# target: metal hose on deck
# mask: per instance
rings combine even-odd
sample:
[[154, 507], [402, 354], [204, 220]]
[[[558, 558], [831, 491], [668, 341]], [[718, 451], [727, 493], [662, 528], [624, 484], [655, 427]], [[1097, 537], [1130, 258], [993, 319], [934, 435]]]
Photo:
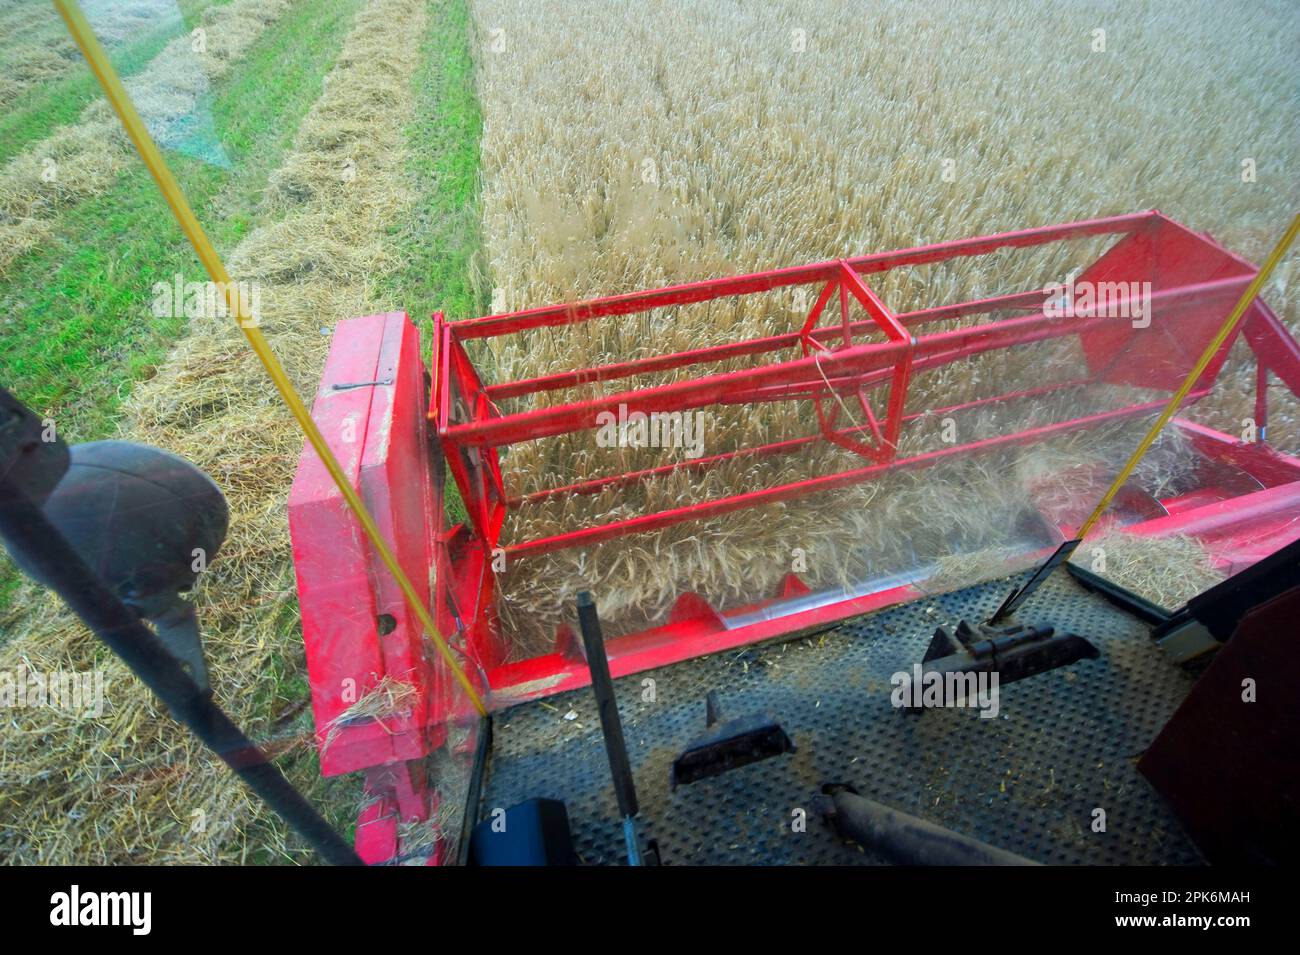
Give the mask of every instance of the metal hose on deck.
[[825, 799], [823, 812], [840, 835], [857, 842], [866, 850], [879, 853], [898, 865], [931, 866], [972, 866], [983, 865], [1006, 866], [1040, 865], [1031, 860], [894, 809], [846, 790], [838, 790]]

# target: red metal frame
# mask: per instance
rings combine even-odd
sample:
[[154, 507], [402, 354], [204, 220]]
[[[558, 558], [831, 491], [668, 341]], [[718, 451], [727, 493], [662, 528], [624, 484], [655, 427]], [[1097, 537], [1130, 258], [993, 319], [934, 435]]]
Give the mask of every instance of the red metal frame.
[[[437, 579], [431, 595], [437, 624], [496, 707], [584, 685], [588, 678], [571, 633], [561, 627], [552, 654], [508, 663], [509, 641], [495, 618], [495, 560], [518, 560], [865, 482], [896, 470], [925, 468], [948, 457], [976, 454], [1159, 409], [1163, 397], [903, 458], [897, 451], [915, 375], [995, 350], [1076, 335], [1085, 358], [1085, 374], [1068, 382], [1018, 390], [930, 413], [1044, 395], [1079, 384], [1108, 383], [1172, 392], [1257, 268], [1155, 211], [1026, 230], [455, 322], [434, 315], [426, 404], [409, 386], [424, 371], [410, 355], [414, 329], [404, 316], [374, 316], [340, 324], [313, 414], [328, 438], [349, 415], [365, 422], [363, 448], [335, 450], [382, 517], [413, 580]], [[449, 680], [416, 649], [408, 614], [366, 547], [313, 452], [306, 448], [289, 506], [318, 728], [328, 727], [343, 709], [332, 696], [345, 673], [371, 687], [386, 674], [418, 685], [422, 707], [405, 722], [347, 725], [321, 758], [326, 774], [366, 768], [378, 798], [365, 821], [375, 829], [368, 857], [387, 858], [398, 819], [427, 818], [431, 801], [394, 768], [431, 751], [443, 741], [437, 728], [458, 706]], [[596, 429], [601, 412], [675, 412], [711, 406], [811, 400], [819, 426], [815, 434], [632, 472], [606, 475], [510, 498], [503, 483], [498, 450], [509, 444]], [[512, 381], [484, 383], [465, 346], [474, 340], [797, 286], [815, 289], [816, 300], [798, 331]], [[1144, 334], [1094, 309], [1062, 318], [1047, 314], [1043, 288], [895, 314], [868, 285], [868, 277], [897, 268], [1093, 236], [1115, 236], [1114, 244], [1077, 279], [1100, 283], [1150, 281], [1162, 326]], [[680, 469], [702, 471], [739, 456], [787, 454], [824, 440], [862, 457], [860, 467], [523, 541], [501, 541], [507, 511], [554, 498], [632, 484]], [[791, 574], [771, 600], [723, 614], [694, 594], [683, 594], [664, 625], [607, 641], [611, 672], [616, 676], [818, 626], [919, 595], [908, 583], [824, 599]], [[1300, 463], [1257, 442], [1250, 444], [1180, 421], [1207, 459], [1224, 460], [1256, 476], [1262, 489], [1251, 495], [1190, 495], [1169, 516], [1127, 529], [1135, 533], [1197, 532], [1216, 537], [1233, 568], [1300, 525]], [[1248, 311], [1243, 337], [1258, 359], [1257, 417], [1265, 422], [1270, 373], [1300, 395], [1300, 348], [1261, 300]], [[501, 405], [567, 389], [739, 358], [751, 359], [751, 366], [503, 414]], [[444, 465], [465, 504], [468, 521], [446, 527], [442, 499]], [[1010, 311], [1012, 317], [926, 334], [933, 323]], [[1196, 385], [1190, 400], [1206, 395], [1227, 355], [1229, 340]], [[397, 653], [371, 622], [385, 612], [398, 620]], [[866, 424], [840, 425], [842, 399], [856, 400]], [[1249, 542], [1221, 514], [1235, 511], [1249, 527]], [[826, 307], [838, 292], [838, 323], [820, 324]], [[429, 453], [421, 413], [426, 413], [440, 453]], [[882, 415], [870, 392], [888, 388]], [[378, 383], [339, 392], [335, 384]]]
[[[1170, 389], [1176, 385], [1151, 374], [1153, 368], [1175, 374], [1180, 362], [1127, 352], [1159, 346], [1184, 356], [1205, 344], [1220, 316], [1253, 275], [1252, 266], [1155, 212], [1018, 232], [663, 289], [456, 323], [435, 316], [438, 365], [431, 414], [479, 537], [495, 549], [506, 509], [565, 493], [584, 493], [685, 468], [701, 470], [741, 454], [762, 455], [789, 452], [809, 440], [787, 441], [538, 492], [522, 500], [506, 500], [494, 451], [508, 444], [594, 428], [601, 412], [673, 412], [715, 404], [812, 398], [822, 438], [855, 451], [872, 463], [868, 467], [516, 544], [505, 548], [510, 560], [713, 516], [740, 508], [798, 497], [872, 478], [890, 469], [922, 466], [951, 453], [972, 453], [1012, 441], [1035, 440], [1057, 427], [957, 447], [911, 459], [895, 460], [910, 375], [990, 350], [1078, 334], [1088, 356], [1092, 380]], [[464, 341], [797, 285], [823, 286], [800, 332], [483, 387], [464, 350]], [[1177, 335], [1135, 337], [1132, 329], [1103, 316], [1074, 315], [1066, 322], [1042, 314], [1042, 289], [895, 316], [862, 279], [892, 268], [1106, 233], [1123, 237], [1080, 278], [1100, 282], [1142, 278], [1156, 286], [1153, 302], [1178, 319]], [[802, 358], [507, 415], [497, 414], [494, 401], [789, 348], [797, 342]], [[918, 338], [911, 330], [932, 321], [1036, 305], [1040, 313]], [[838, 400], [828, 413], [824, 398], [847, 391], [857, 398], [868, 424], [837, 428]], [[837, 290], [842, 304], [839, 327], [817, 328], [823, 310]], [[889, 399], [883, 421], [873, 412], [866, 390], [888, 382]], [[854, 336], [873, 329], [884, 332], [885, 342], [856, 344]], [[459, 457], [487, 451], [482, 467], [457, 467]], [[868, 312], [866, 322], [849, 322], [850, 297]], [[1097, 418], [1080, 418], [1058, 427], [1091, 426]], [[1118, 410], [1115, 414], [1142, 414], [1150, 404]], [[1226, 354], [1226, 348], [1205, 375], [1210, 382]], [[459, 413], [452, 416], [452, 393], [457, 395]], [[486, 500], [481, 488], [490, 486], [495, 496]], [[874, 441], [857, 440], [864, 430]]]
[[[1032, 397], [1077, 384], [1101, 382], [1172, 392], [1257, 270], [1216, 243], [1153, 211], [1009, 233], [451, 323], [436, 315], [435, 379], [429, 412], [450, 463], [475, 450], [484, 457], [452, 469], [474, 525], [468, 535], [489, 553], [504, 553], [507, 562], [849, 486], [896, 470], [926, 467], [947, 457], [975, 454], [1121, 418], [1148, 414], [1163, 405], [1163, 398], [909, 457], [898, 458], [896, 448], [905, 413], [908, 385], [913, 375], [989, 351], [1067, 336], [1079, 336], [1088, 374], [1068, 383], [1000, 394], [984, 402]], [[715, 405], [811, 399], [820, 430], [813, 435], [535, 491], [518, 499], [505, 496], [495, 450], [508, 444], [594, 429], [602, 411], [674, 412]], [[800, 285], [818, 289], [814, 303], [799, 331], [525, 379], [482, 385], [464, 348], [469, 341]], [[1117, 241], [1075, 281], [1097, 283], [1148, 281], [1164, 327], [1159, 334], [1138, 335], [1132, 326], [1099, 312], [1077, 311], [1065, 320], [1045, 314], [1043, 288], [900, 314], [893, 313], [864, 279], [890, 269], [1104, 234]], [[863, 467], [504, 545], [499, 534], [507, 510], [570, 494], [587, 494], [681, 470], [702, 471], [735, 457], [786, 454], [823, 439], [863, 456]], [[659, 629], [611, 640], [611, 666], [620, 673], [669, 662], [784, 631], [775, 626], [725, 631], [675, 619]], [[736, 358], [754, 358], [793, 350], [796, 356], [765, 364], [506, 414], [498, 412], [498, 402]], [[1293, 341], [1262, 302], [1254, 305], [1244, 326], [1247, 341], [1261, 359], [1261, 378], [1272, 372], [1300, 393], [1300, 356]], [[484, 660], [496, 699], [520, 683], [554, 692], [584, 678], [580, 666], [558, 681], [565, 640], [557, 634], [557, 656], [503, 666]], [[493, 578], [481, 558], [474, 568], [484, 611], [482, 641], [497, 662], [506, 647], [491, 618]], [[930, 323], [1003, 311], [1026, 313], [937, 334], [922, 334]], [[856, 398], [867, 424], [839, 426], [840, 394]], [[1227, 356], [1230, 340], [1217, 355], [1188, 400], [1204, 397]], [[810, 616], [785, 619], [785, 629], [838, 618], [836, 608], [821, 608]], [[868, 391], [886, 385], [890, 394], [883, 416], [870, 403]], [[820, 326], [824, 310], [838, 292], [839, 322]], [[865, 310], [866, 319], [850, 320], [851, 302]], [[848, 601], [839, 610], [859, 612], [860, 602]], [[1260, 394], [1259, 414], [1266, 415], [1266, 394]]]
[[[288, 512], [321, 770], [326, 776], [363, 770], [372, 801], [358, 821], [356, 843], [359, 854], [369, 863], [389, 859], [397, 842], [398, 824], [428, 821], [436, 810], [436, 795], [428, 785], [423, 759], [447, 742], [447, 726], [456, 702], [444, 663], [426, 649], [421, 629], [392, 579], [370, 549], [349, 508], [313, 450], [303, 451], [289, 499]], [[446, 545], [438, 541], [431, 503], [441, 491], [425, 418], [426, 384], [417, 331], [403, 312], [346, 320], [337, 327], [313, 410], [314, 419], [424, 601], [432, 596], [430, 565]], [[349, 717], [349, 708], [386, 678], [416, 689], [407, 707], [381, 718]]]

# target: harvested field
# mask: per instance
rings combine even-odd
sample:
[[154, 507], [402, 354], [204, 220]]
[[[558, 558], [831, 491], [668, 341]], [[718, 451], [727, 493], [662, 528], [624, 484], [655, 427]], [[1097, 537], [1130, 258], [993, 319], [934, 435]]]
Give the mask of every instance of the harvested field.
[[[128, 163], [105, 191], [66, 208], [53, 222], [51, 240], [19, 259], [0, 280], [1, 378], [33, 407], [57, 421], [65, 440], [82, 441], [109, 437], [118, 431], [122, 406], [137, 381], [150, 379], [189, 323], [182, 311], [160, 316], [154, 306], [153, 284], [173, 281], [178, 274], [199, 279], [202, 268], [177, 229], [164, 200], [143, 165]], [[175, 156], [173, 170], [217, 248], [229, 249], [269, 217], [261, 201], [271, 173], [283, 163], [302, 119], [320, 96], [323, 78], [332, 67], [361, 0], [317, 0], [297, 4], [262, 33], [237, 67], [213, 85], [210, 116], [232, 164], [218, 167], [187, 156]], [[7, 613], [19, 576], [6, 560], [0, 560], [0, 643], [8, 636]]]
[[[6, 108], [31, 87], [59, 77], [82, 65], [80, 54], [53, 6], [41, 0], [22, 0], [0, 11], [0, 35], [7, 39], [0, 53], [0, 108]], [[178, 29], [183, 26], [182, 14], [175, 0], [87, 0], [82, 7], [103, 45], [112, 53], [143, 32], [161, 27]]]
[[[85, 109], [78, 124], [60, 128], [48, 138], [27, 148], [0, 171], [0, 277], [15, 259], [47, 240], [61, 211], [105, 190], [133, 159], [130, 144], [105, 100], [99, 98]], [[189, 33], [170, 41], [144, 70], [125, 83], [152, 135], [164, 146], [181, 149], [209, 161], [223, 161], [220, 148], [201, 126], [197, 137], [191, 131], [195, 118], [203, 115], [202, 102], [215, 82], [237, 63], [262, 32], [292, 6], [291, 0], [233, 0], [227, 5], [208, 9], [200, 20], [205, 37], [200, 50]]]
[[[9, 725], [0, 754], [0, 777], [7, 799], [0, 821], [0, 853], [13, 860], [31, 862], [219, 862], [296, 858], [303, 847], [195, 738], [176, 725], [144, 688], [50, 597], [39, 597], [28, 587], [28, 610], [0, 654], [0, 668], [105, 669], [110, 709], [103, 719], [47, 724], [39, 713], [23, 711]], [[301, 714], [302, 671], [284, 506], [302, 441], [234, 324], [219, 318], [199, 318], [156, 376], [133, 391], [121, 434], [186, 456], [220, 483], [231, 508], [231, 534], [196, 595], [217, 699], [255, 738], [278, 739], [310, 796], [330, 792], [329, 809], [345, 827], [357, 808], [356, 780], [322, 782]], [[404, 129], [414, 114], [412, 83], [428, 14], [419, 0], [373, 0], [358, 15], [321, 97], [298, 129], [294, 151], [273, 177], [264, 202], [270, 222], [252, 232], [227, 258], [232, 275], [262, 287], [262, 329], [304, 394], [312, 393], [334, 321], [378, 308], [371, 289], [395, 267], [383, 240], [411, 203]], [[348, 162], [356, 175], [340, 175]]]
[[[1300, 132], [1287, 120], [1300, 102], [1294, 78], [1300, 10], [1283, 2], [1234, 7], [1230, 16], [1209, 1], [1159, 5], [1055, 2], [1014, 9], [999, 5], [874, 3], [855, 16], [838, 3], [794, 1], [683, 8], [670, 2], [572, 4], [477, 0], [485, 245], [495, 312], [1031, 226], [1157, 208], [1258, 262], [1300, 201]], [[787, 570], [793, 547], [818, 554], [810, 576], [825, 580], [847, 572], [849, 555], [891, 504], [914, 514], [906, 487], [872, 487], [629, 538], [581, 553], [548, 555], [507, 570], [502, 609], [523, 656], [546, 645], [579, 588], [596, 589], [613, 632], [663, 615], [667, 595], [691, 588], [724, 603], [758, 597]], [[518, 377], [794, 329], [804, 313], [776, 294], [754, 303], [688, 307], [496, 340], [474, 356], [492, 376]], [[1047, 248], [890, 273], [872, 286], [897, 311], [1057, 282], [1104, 248], [1082, 244], [1067, 254]], [[657, 479], [636, 495], [610, 493], [521, 510], [506, 527], [506, 540], [530, 539], [599, 515], [605, 519], [848, 466], [831, 459], [791, 461], [781, 473], [740, 465], [714, 469], [705, 480]], [[952, 521], [963, 546], [997, 547], [1007, 510], [1028, 491], [1002, 481], [1021, 461], [966, 463], [985, 474], [921, 472], [929, 516]], [[515, 445], [504, 459], [513, 492], [662, 461], [645, 452], [583, 446], [580, 438]], [[1070, 354], [1022, 348], [1002, 364], [925, 376], [913, 385], [914, 411], [972, 399], [993, 381], [1033, 381], [1040, 369], [1067, 370]], [[707, 454], [809, 431], [807, 415], [769, 411], [761, 416], [711, 416]], [[1252, 368], [1237, 360], [1225, 370], [1216, 405], [1193, 413], [1235, 432], [1250, 409]], [[1265, 295], [1290, 328], [1300, 327], [1294, 251]], [[1270, 423], [1270, 440], [1284, 450], [1300, 451], [1300, 416], [1283, 402]], [[1085, 454], [1104, 470], [1116, 470], [1141, 433], [1131, 429]], [[879, 524], [884, 567], [903, 562], [889, 553], [918, 529]], [[977, 437], [1006, 432], [1017, 419], [970, 423]], [[904, 449], [935, 440], [923, 421], [904, 437]], [[1081, 408], [1107, 396], [1080, 395]]]

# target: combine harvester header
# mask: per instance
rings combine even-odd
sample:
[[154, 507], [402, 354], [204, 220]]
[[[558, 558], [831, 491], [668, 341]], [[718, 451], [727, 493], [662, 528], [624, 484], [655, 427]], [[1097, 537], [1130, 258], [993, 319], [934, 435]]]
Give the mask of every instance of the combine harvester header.
[[[364, 772], [367, 792], [353, 851], [211, 699], [193, 608], [174, 599], [194, 573], [168, 576], [149, 607], [128, 608], [64, 537], [102, 510], [102, 495], [59, 493], [78, 458], [106, 450], [30, 439], [40, 420], [20, 402], [0, 392], [8, 427], [0, 534], [195, 733], [331, 862], [429, 862], [574, 861], [578, 841], [599, 861], [658, 859], [657, 842], [641, 845], [633, 771], [665, 770], [649, 822], [672, 843], [668, 861], [845, 861], [843, 844], [807, 829], [807, 840], [772, 840], [771, 805], [811, 805], [868, 856], [913, 864], [1022, 864], [1026, 850], [1061, 861], [1273, 861], [1293, 856], [1295, 800], [1283, 755], [1295, 740], [1295, 650], [1287, 641], [1299, 602], [1300, 461], [1266, 445], [1271, 378], [1300, 400], [1300, 347], [1256, 293], [1300, 229], [1298, 216], [1262, 270], [1155, 211], [1025, 230], [461, 321], [435, 315], [428, 343], [403, 312], [340, 322], [310, 416], [226, 271], [84, 17], [71, 0], [55, 2], [135, 147], [307, 441], [289, 499], [289, 518], [322, 773]], [[822, 510], [798, 513], [803, 528], [873, 504], [851, 494], [910, 475], [922, 489], [957, 462], [988, 462], [1001, 482], [977, 487], [1021, 569], [1076, 544], [1113, 500], [1109, 529], [1136, 538], [1192, 537], [1228, 578], [1170, 613], [1092, 575], [1084, 588], [1050, 590], [1053, 616], [1092, 628], [1086, 636], [1040, 622], [980, 622], [863, 615], [935, 593], [941, 559], [979, 557], [996, 548], [956, 517], [904, 500], [895, 538], [949, 520], [909, 566], [895, 553], [839, 587], [791, 570], [768, 593], [715, 601], [684, 587], [669, 607], [604, 629], [590, 590], [557, 580], [546, 647], [531, 653], [503, 613], [502, 569], [669, 528], [818, 499]], [[502, 382], [483, 374], [498, 352], [474, 342], [515, 336], [525, 352], [541, 333], [720, 301], [746, 302], [789, 289], [813, 300], [797, 330], [718, 342], [716, 321], [710, 344]], [[565, 441], [631, 415], [676, 415], [705, 409], [721, 420], [781, 418], [774, 440], [735, 440], [724, 450], [540, 486], [544, 474], [502, 473], [502, 450], [524, 442]], [[623, 736], [612, 678], [670, 665], [691, 691], [718, 676], [712, 653], [822, 630], [832, 650], [743, 683], [733, 697], [781, 704], [793, 732], [764, 710], [726, 718], [716, 690], [706, 696], [707, 731], [681, 746], [689, 699], [641, 712], [636, 766]], [[926, 699], [892, 704], [870, 688], [911, 655], [922, 676], [965, 674], [1011, 682], [1077, 663], [1072, 680], [1038, 681], [1016, 700], [1032, 732], [972, 733], [955, 718], [924, 738], [910, 731]], [[1071, 260], [1052, 251], [1073, 241], [1107, 248], [1072, 280], [899, 312], [891, 305], [897, 272], [979, 259], [987, 283], [1022, 252], [1056, 268]], [[1179, 471], [1150, 486], [1128, 476], [1179, 403], [1206, 397], [1239, 341], [1255, 359], [1254, 409], [1240, 438], [1178, 418]], [[1078, 802], [994, 807], [989, 787], [1005, 792], [1015, 764], [1024, 776], [1050, 766], [1049, 790], [1126, 792], [1126, 836], [1089, 841], [1035, 836], [1079, 829]], [[607, 779], [590, 773], [591, 729], [556, 733], [531, 703], [591, 682], [625, 838], [610, 852]], [[1055, 497], [1017, 471], [1039, 449], [1154, 418], [1122, 469], [1106, 450], [1059, 474]], [[860, 796], [841, 774], [870, 772], [865, 784], [921, 809], [912, 763], [940, 770], [962, 826], [1014, 845], [1014, 852]], [[512, 514], [621, 494], [616, 516], [515, 540]], [[699, 493], [745, 461], [745, 488], [636, 512], [637, 493], [682, 472]], [[180, 487], [202, 485], [210, 504], [205, 547], [219, 546], [228, 513], [217, 489], [191, 466], [167, 457]], [[984, 614], [1000, 570], [952, 586], [950, 612]], [[509, 839], [479, 838], [479, 787], [518, 822]], [[1197, 681], [1174, 666], [1226, 644]], [[444, 503], [448, 472], [469, 516], [451, 524]], [[992, 618], [1014, 609], [1053, 565], [1050, 559]], [[1253, 680], [1268, 688], [1251, 707], [1225, 707]], [[489, 711], [519, 706], [491, 748]], [[928, 427], [969, 418], [976, 424], [935, 443]], [[159, 451], [127, 445], [133, 463], [156, 471]], [[574, 801], [579, 836], [571, 839], [566, 808], [542, 784]], [[157, 547], [140, 546], [110, 567], [155, 559]], [[159, 497], [159, 483], [123, 474], [140, 495]], [[1008, 486], [1019, 512], [991, 510]], [[757, 487], [764, 464], [785, 476]], [[792, 420], [807, 420], [806, 434], [783, 433]]]
[[[493, 710], [588, 684], [588, 665], [571, 625], [559, 625], [551, 651], [519, 660], [497, 611], [497, 569], [551, 553], [821, 494], [831, 510], [838, 490], [953, 460], [1031, 446], [1119, 421], [1154, 417], [1189, 374], [1258, 270], [1211, 240], [1154, 211], [1000, 234], [456, 322], [435, 314], [426, 366], [415, 327], [402, 312], [357, 318], [338, 325], [312, 415], [412, 580], [432, 602], [438, 627]], [[427, 652], [420, 625], [361, 535], [350, 509], [310, 446], [302, 457], [290, 502], [290, 519], [323, 772], [365, 771], [374, 801], [357, 841], [368, 862], [399, 855], [397, 822], [427, 819], [437, 806], [420, 761], [447, 743], [467, 754], [476, 744], [468, 705], [442, 661]], [[1294, 538], [1300, 511], [1300, 462], [1265, 445], [1270, 375], [1300, 396], [1300, 347], [1262, 300], [1254, 300], [1238, 328], [1256, 363], [1255, 440], [1247, 442], [1179, 418], [1175, 423], [1198, 457], [1194, 480], [1161, 498], [1130, 487], [1125, 533], [1142, 536], [1189, 535], [1199, 539], [1226, 573], [1241, 570]], [[799, 330], [511, 381], [487, 381], [466, 347], [475, 341], [804, 286], [813, 303]], [[810, 434], [511, 495], [501, 472], [501, 450], [511, 445], [595, 430], [612, 415], [664, 414], [791, 401], [810, 404], [817, 429]], [[605, 641], [613, 677], [827, 625], [921, 595], [915, 575], [874, 578], [850, 587], [816, 591], [792, 572], [774, 594], [739, 607], [716, 607], [695, 593], [683, 592], [665, 620]], [[824, 441], [851, 453], [855, 466], [526, 540], [502, 540], [508, 512], [570, 497], [635, 486], [683, 469], [700, 474], [738, 458], [797, 455]], [[873, 277], [895, 270], [1098, 237], [1114, 241], [1071, 285], [1097, 293], [1069, 299], [1062, 284], [897, 313], [872, 288]], [[962, 413], [1020, 407], [1073, 407], [1072, 395], [1085, 396], [1076, 413], [914, 453], [901, 450], [908, 427]], [[976, 397], [946, 404], [917, 389], [924, 376], [940, 373], [976, 380], [980, 361], [1044, 344], [1072, 349], [1073, 365], [1035, 367], [1032, 383], [996, 379]], [[415, 703], [398, 718], [352, 718], [343, 685], [364, 693], [387, 681], [415, 687]], [[1020, 561], [1023, 567], [1075, 535], [1081, 515], [1045, 512]], [[1191, 390], [1189, 402], [1208, 395], [1237, 336], [1226, 340]], [[448, 471], [465, 505], [468, 521], [449, 526], [442, 498]], [[689, 367], [696, 377], [635, 387], [607, 386]], [[606, 387], [598, 396], [563, 401], [566, 391]], [[748, 366], [718, 370], [708, 366], [740, 359]]]

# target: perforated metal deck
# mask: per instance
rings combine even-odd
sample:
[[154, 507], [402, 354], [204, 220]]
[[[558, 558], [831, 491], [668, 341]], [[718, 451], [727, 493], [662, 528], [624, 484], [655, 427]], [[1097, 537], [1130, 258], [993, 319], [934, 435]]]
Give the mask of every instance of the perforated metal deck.
[[[1001, 687], [999, 716], [982, 719], [976, 709], [930, 710], [915, 716], [892, 706], [890, 676], [920, 661], [936, 625], [986, 619], [1018, 578], [988, 583], [858, 618], [822, 635], [699, 659], [621, 679], [616, 685], [646, 836], [657, 840], [664, 864], [871, 864], [883, 861], [840, 841], [811, 809], [812, 800], [826, 782], [848, 782], [865, 796], [1047, 864], [1194, 864], [1200, 858], [1156, 793], [1137, 772], [1134, 763], [1192, 686], [1192, 678], [1165, 660], [1140, 623], [1060, 573], [1055, 574], [1018, 616], [1023, 623], [1048, 623], [1090, 639], [1102, 656]], [[584, 689], [498, 713], [479, 816], [538, 795], [565, 801], [581, 861], [594, 865], [625, 862], [621, 830], [592, 692]], [[717, 689], [726, 717], [763, 709], [779, 719], [795, 741], [798, 751], [669, 791], [669, 766], [684, 745], [705, 729], [705, 693]], [[1105, 832], [1092, 831], [1096, 809], [1105, 810]], [[808, 811], [806, 831], [793, 831], [799, 809]]]

